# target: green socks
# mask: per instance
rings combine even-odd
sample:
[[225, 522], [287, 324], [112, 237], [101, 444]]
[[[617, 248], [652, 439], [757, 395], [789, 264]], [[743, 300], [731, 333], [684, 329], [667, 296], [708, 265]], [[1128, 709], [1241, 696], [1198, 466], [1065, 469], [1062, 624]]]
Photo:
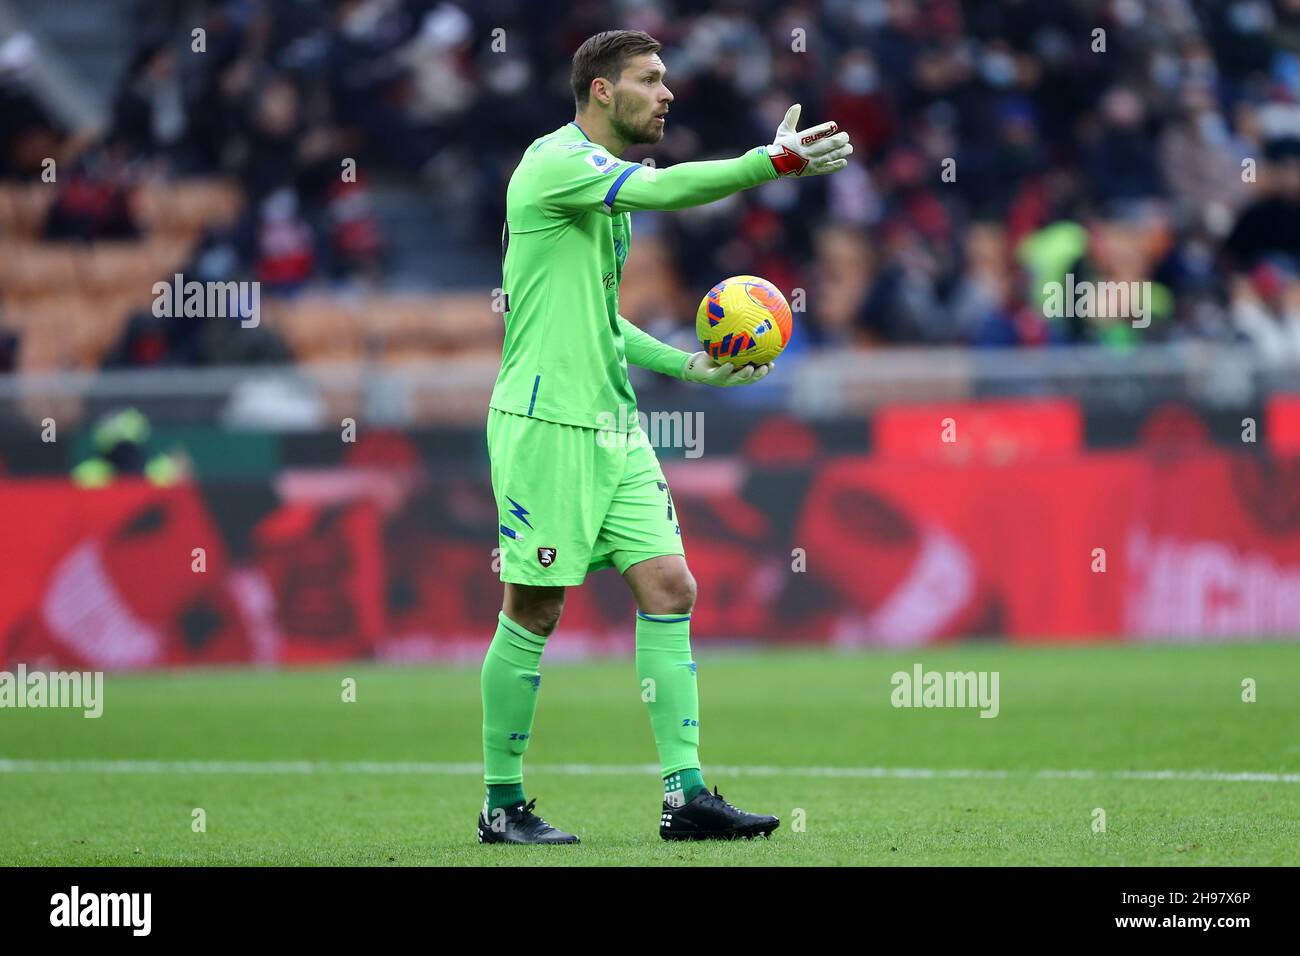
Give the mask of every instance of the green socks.
[[512, 621], [500, 612], [498, 627], [485, 657], [481, 675], [485, 780], [488, 789], [486, 811], [489, 816], [494, 809], [509, 807], [523, 799], [523, 756], [531, 736], [541, 675], [538, 670], [546, 638], [531, 632]]
[[506, 808], [516, 805], [524, 800], [524, 789], [522, 783], [513, 784], [487, 785], [487, 811], [486, 815], [490, 820], [492, 811]]
[[674, 807], [681, 806], [688, 802], [700, 791], [706, 789], [700, 770], [696, 768], [688, 768], [676, 773], [667, 775], [664, 779], [665, 795], [664, 802]]
[[[636, 671], [649, 714], [665, 784], [665, 801], [671, 806], [682, 806], [705, 788], [698, 755], [699, 729], [696, 665], [691, 657], [689, 635], [690, 615], [648, 615], [638, 612], [636, 627]], [[539, 666], [546, 638], [530, 632], [500, 613], [498, 626], [484, 660], [481, 676], [485, 781], [487, 788], [485, 814], [514, 805], [523, 800], [523, 757], [531, 737], [540, 680]]]
[[647, 706], [665, 783], [665, 799], [672, 807], [687, 802], [704, 787], [698, 754], [699, 734], [698, 696], [696, 680], [696, 664], [691, 657], [689, 634], [690, 615], [648, 615], [638, 611], [636, 626], [636, 671]]

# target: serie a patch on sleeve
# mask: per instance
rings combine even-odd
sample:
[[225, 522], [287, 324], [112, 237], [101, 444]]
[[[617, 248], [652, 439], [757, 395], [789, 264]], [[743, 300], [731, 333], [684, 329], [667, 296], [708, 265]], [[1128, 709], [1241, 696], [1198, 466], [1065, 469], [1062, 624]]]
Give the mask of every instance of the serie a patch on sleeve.
[[601, 173], [608, 173], [613, 171], [619, 167], [619, 163], [607, 154], [597, 151], [595, 151], [584, 157], [586, 161]]

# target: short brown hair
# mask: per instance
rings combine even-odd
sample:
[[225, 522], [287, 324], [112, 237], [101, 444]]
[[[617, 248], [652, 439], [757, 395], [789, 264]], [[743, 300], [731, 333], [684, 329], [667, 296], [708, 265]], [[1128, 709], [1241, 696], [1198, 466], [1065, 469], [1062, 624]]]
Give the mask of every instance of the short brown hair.
[[599, 33], [588, 38], [576, 51], [572, 60], [571, 83], [578, 110], [584, 109], [588, 105], [591, 83], [596, 77], [603, 77], [616, 83], [624, 68], [626, 60], [631, 57], [644, 54], [657, 53], [662, 49], [662, 44], [645, 32], [632, 30], [617, 30]]

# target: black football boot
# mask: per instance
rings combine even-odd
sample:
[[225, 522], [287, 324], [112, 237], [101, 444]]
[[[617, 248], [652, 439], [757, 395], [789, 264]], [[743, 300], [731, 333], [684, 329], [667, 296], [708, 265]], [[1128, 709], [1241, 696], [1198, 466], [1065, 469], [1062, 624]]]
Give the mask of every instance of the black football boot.
[[660, 836], [666, 840], [698, 840], [715, 839], [728, 840], [742, 837], [750, 840], [757, 835], [769, 836], [779, 825], [779, 819], [775, 816], [750, 813], [739, 809], [724, 800], [715, 787], [712, 794], [706, 789], [699, 792], [693, 799], [682, 806], [674, 807], [664, 802], [661, 815]]
[[486, 815], [486, 804], [477, 821], [478, 843], [538, 844], [576, 844], [581, 842], [576, 835], [557, 829], [532, 812], [537, 802], [535, 798], [526, 803], [522, 801], [510, 807], [501, 809], [498, 815], [494, 812], [495, 821], [490, 821]]

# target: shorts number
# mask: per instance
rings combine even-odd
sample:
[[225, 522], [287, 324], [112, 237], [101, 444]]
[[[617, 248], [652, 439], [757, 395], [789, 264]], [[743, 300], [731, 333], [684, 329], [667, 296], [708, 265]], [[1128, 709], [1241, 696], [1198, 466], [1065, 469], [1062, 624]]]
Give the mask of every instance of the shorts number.
[[[667, 502], [667, 509], [666, 516], [669, 521], [673, 521], [673, 505], [670, 492], [665, 482], [657, 482], [657, 487], [666, 494]], [[679, 524], [675, 526], [675, 533], [680, 535], [681, 533]]]
[[673, 521], [673, 505], [671, 495], [665, 482], [657, 482], [657, 487], [666, 494], [667, 502], [667, 512], [666, 516], [669, 521]]

